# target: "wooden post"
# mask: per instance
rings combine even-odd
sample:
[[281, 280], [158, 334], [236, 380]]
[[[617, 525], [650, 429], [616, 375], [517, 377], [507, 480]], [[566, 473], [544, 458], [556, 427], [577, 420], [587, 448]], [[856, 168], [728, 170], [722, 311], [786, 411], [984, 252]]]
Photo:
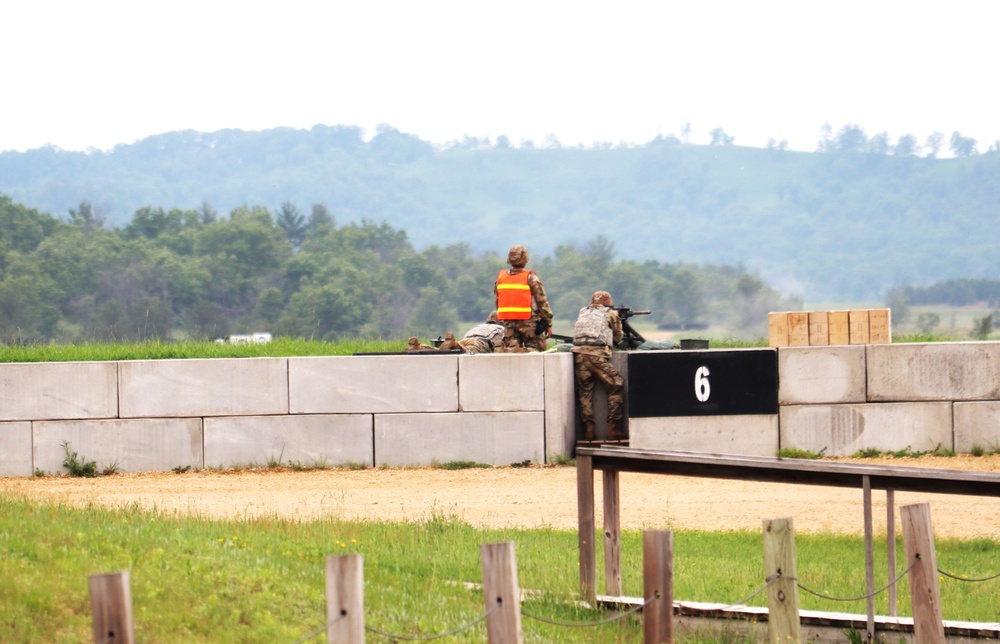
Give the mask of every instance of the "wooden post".
[[865, 549], [865, 585], [866, 589], [867, 641], [874, 642], [875, 630], [874, 563], [872, 497], [870, 477], [866, 475], [862, 477], [863, 491], [863, 506]]
[[580, 584], [582, 595], [589, 602], [596, 603], [596, 556], [595, 533], [596, 522], [595, 518], [594, 477], [592, 457], [578, 455], [576, 459], [577, 475], [578, 517], [578, 529]]
[[945, 638], [941, 605], [938, 585], [936, 559], [930, 513], [930, 507], [928, 503], [900, 506], [900, 514], [911, 595], [914, 626], [914, 640], [923, 644], [945, 644]]
[[896, 536], [895, 521], [894, 498], [894, 490], [888, 489], [886, 493], [887, 528], [887, 549], [888, 587], [889, 616], [897, 616], [897, 591], [896, 586], [893, 582], [896, 577]]
[[777, 578], [767, 588], [769, 641], [773, 643], [801, 642], [798, 604], [797, 579], [793, 525], [791, 517], [763, 521], [764, 541], [765, 577], [768, 581]]
[[326, 556], [327, 641], [331, 643], [344, 644], [357, 644], [365, 642], [365, 633], [363, 575], [363, 560], [361, 555], [354, 554], [339, 556]]
[[497, 543], [481, 545], [481, 559], [482, 565], [485, 608], [489, 612], [486, 618], [488, 643], [493, 644], [519, 644], [523, 642], [520, 606], [520, 595], [514, 546], [514, 542]]
[[644, 600], [648, 601], [655, 597], [657, 598], [643, 608], [644, 644], [656, 644], [673, 641], [673, 531], [660, 531], [648, 530], [643, 532], [643, 574]]
[[605, 583], [606, 593], [613, 596], [622, 596], [622, 587], [620, 556], [620, 516], [619, 471], [603, 471], [604, 545]]
[[92, 613], [92, 632], [95, 643], [134, 644], [135, 640], [129, 570], [113, 573], [89, 575], [88, 582]]

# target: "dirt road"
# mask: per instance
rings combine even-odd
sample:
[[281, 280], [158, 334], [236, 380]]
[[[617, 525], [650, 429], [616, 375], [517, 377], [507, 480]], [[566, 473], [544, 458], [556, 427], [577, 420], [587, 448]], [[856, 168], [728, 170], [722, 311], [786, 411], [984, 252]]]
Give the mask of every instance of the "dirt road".
[[[438, 515], [457, 518], [478, 527], [548, 527], [575, 530], [577, 526], [576, 468], [565, 466], [536, 466], [532, 467], [450, 470], [426, 468], [296, 471], [253, 470], [121, 474], [90, 479], [64, 477], [0, 478], [0, 490], [36, 499], [81, 506], [91, 503], [112, 507], [136, 505], [156, 511], [220, 518], [281, 517], [303, 520], [326, 517], [387, 521], [422, 520]], [[734, 530], [759, 530], [764, 519], [792, 517], [797, 532], [863, 533], [862, 492], [857, 490], [625, 473], [620, 476], [622, 528]], [[936, 537], [1000, 537], [1000, 498], [969, 497], [908, 493], [896, 493], [897, 527], [899, 505], [929, 501]], [[1000, 455], [865, 460], [856, 462], [1000, 472]], [[885, 493], [873, 491], [875, 533], [886, 532]], [[598, 472], [597, 495], [600, 516], [600, 485]]]

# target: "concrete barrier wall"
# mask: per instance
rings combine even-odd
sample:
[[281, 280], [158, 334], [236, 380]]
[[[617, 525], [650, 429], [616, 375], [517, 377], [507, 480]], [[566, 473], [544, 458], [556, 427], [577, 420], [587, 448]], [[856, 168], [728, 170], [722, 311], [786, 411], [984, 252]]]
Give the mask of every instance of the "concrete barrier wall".
[[988, 451], [1000, 448], [1000, 342], [962, 342], [783, 347], [777, 347], [779, 417], [731, 416], [631, 419], [632, 447], [773, 456], [780, 449], [797, 449], [833, 456], [847, 456], [864, 449], [923, 452], [940, 448], [967, 453], [978, 447]]
[[229, 467], [277, 464], [309, 466], [362, 465], [427, 465], [462, 460], [499, 465], [525, 462], [544, 462], [572, 453], [575, 446], [576, 413], [572, 361], [570, 354], [488, 355], [471, 356], [444, 354], [427, 356], [368, 356], [136, 361], [89, 363], [0, 364], [0, 476], [29, 476], [36, 472], [61, 473], [69, 451], [101, 470], [162, 471], [180, 468]]
[[[61, 472], [68, 448], [100, 468], [136, 471], [280, 464], [317, 465], [426, 465], [463, 460], [499, 465], [524, 462], [550, 462], [574, 453], [578, 424], [571, 353], [514, 355], [367, 356], [17, 364], [0, 364], [0, 476]], [[632, 447], [773, 456], [781, 447], [844, 456], [863, 449], [929, 451], [940, 447], [962, 452], [1000, 449], [1000, 342], [777, 347], [779, 414], [634, 419], [628, 423]], [[599, 395], [595, 403], [600, 437], [607, 403]], [[623, 353], [614, 357], [622, 372], [628, 366]]]

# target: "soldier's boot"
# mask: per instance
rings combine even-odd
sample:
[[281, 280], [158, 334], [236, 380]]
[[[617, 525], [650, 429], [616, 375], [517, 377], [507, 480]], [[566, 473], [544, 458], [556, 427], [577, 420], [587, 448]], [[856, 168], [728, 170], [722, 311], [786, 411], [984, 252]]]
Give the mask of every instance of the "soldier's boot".
[[607, 440], [623, 440], [627, 437], [623, 432], [619, 431], [619, 427], [620, 419], [608, 419], [608, 425]]
[[589, 441], [595, 440], [595, 430], [594, 422], [584, 422], [584, 440]]
[[411, 337], [408, 339], [408, 343], [406, 351], [417, 351], [421, 350], [421, 346], [417, 337]]

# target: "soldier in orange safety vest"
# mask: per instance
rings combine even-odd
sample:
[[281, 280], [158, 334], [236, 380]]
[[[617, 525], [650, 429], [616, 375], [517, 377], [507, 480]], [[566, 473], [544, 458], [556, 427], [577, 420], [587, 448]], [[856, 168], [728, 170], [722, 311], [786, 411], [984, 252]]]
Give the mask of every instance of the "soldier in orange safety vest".
[[534, 271], [525, 269], [528, 259], [528, 252], [523, 245], [513, 245], [508, 252], [507, 261], [511, 268], [500, 270], [495, 285], [495, 290], [498, 320], [505, 326], [504, 346], [507, 351], [519, 352], [528, 351], [545, 351], [547, 338], [551, 335], [553, 314], [541, 281]]

